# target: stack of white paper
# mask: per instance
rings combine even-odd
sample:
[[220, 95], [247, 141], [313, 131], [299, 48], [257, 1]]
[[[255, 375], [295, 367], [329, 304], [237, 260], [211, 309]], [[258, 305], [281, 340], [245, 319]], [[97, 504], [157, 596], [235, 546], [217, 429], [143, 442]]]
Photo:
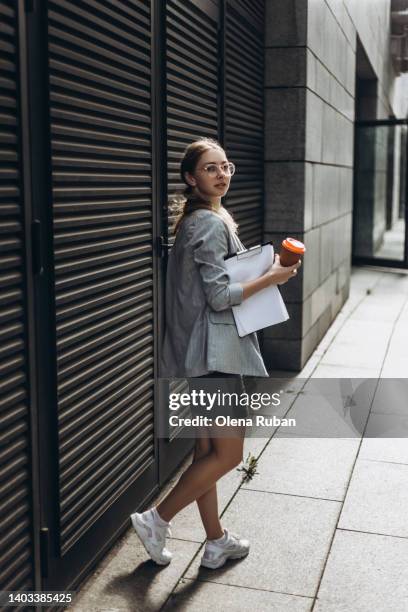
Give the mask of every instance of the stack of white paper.
[[[232, 307], [233, 312], [239, 336], [244, 336], [250, 333], [285, 321], [289, 316], [279, 290], [275, 284], [256, 293], [243, 301], [240, 305]], [[271, 244], [254, 247], [229, 258], [225, 262], [231, 282], [243, 282], [255, 279], [264, 274], [273, 265], [274, 251]]]

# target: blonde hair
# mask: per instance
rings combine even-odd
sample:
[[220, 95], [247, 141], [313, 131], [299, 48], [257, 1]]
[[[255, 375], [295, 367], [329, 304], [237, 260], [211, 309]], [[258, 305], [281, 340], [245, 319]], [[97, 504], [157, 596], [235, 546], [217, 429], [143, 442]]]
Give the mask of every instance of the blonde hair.
[[176, 216], [175, 229], [175, 234], [179, 230], [181, 223], [186, 216], [199, 209], [207, 209], [213, 211], [221, 217], [232, 232], [236, 234], [239, 227], [229, 212], [222, 206], [218, 210], [213, 207], [210, 202], [196, 195], [192, 186], [187, 183], [185, 176], [186, 172], [193, 174], [198, 163], [202, 155], [206, 152], [212, 149], [224, 150], [220, 144], [215, 139], [204, 137], [189, 144], [184, 151], [183, 157], [181, 161], [180, 170], [181, 180], [187, 185], [182, 192], [177, 192], [169, 201], [169, 213]]

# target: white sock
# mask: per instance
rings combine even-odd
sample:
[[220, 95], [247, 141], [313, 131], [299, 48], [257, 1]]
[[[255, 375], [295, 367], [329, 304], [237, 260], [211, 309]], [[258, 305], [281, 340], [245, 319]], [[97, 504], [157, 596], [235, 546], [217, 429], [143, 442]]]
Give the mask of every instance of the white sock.
[[220, 543], [226, 540], [227, 536], [226, 532], [224, 531], [223, 537], [222, 535], [220, 538], [214, 540], [210, 540], [210, 541]]
[[165, 526], [169, 524], [168, 522], [161, 518], [161, 517], [158, 512], [156, 507], [153, 507], [151, 510], [153, 517], [156, 523], [160, 525]]

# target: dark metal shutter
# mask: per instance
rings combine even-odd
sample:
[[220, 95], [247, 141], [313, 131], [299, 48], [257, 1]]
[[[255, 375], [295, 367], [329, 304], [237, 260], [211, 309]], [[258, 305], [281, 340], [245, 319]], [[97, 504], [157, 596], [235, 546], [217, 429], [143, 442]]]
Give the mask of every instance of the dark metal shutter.
[[247, 247], [262, 241], [264, 187], [263, 183], [264, 167], [264, 52], [263, 21], [264, 1], [258, 0], [250, 3], [241, 1], [230, 1], [226, 3], [225, 33], [224, 104], [224, 144], [230, 159], [236, 163], [237, 170], [231, 182], [231, 186], [225, 203], [239, 225], [239, 236]]
[[[180, 163], [184, 149], [190, 142], [204, 136], [218, 139], [218, 70], [219, 50], [217, 23], [211, 15], [203, 13], [194, 3], [184, 0], [168, 0], [166, 4], [166, 72], [168, 193], [170, 198], [177, 190], [183, 190], [185, 186], [180, 179]], [[169, 232], [171, 235], [174, 219], [169, 215]]]
[[61, 554], [65, 554], [86, 531], [154, 461], [154, 390], [152, 216], [151, 133], [150, 1], [81, 0], [74, 3], [64, 0], [49, 2], [50, 87], [57, 341], [60, 495], [60, 534]]
[[25, 310], [26, 310], [24, 251], [24, 216], [21, 185], [21, 145], [19, 135], [18, 57], [16, 22], [16, 3], [12, 0], [0, 0], [0, 157], [1, 161], [0, 180], [0, 590], [22, 591], [34, 589], [32, 529], [31, 472], [29, 396]]

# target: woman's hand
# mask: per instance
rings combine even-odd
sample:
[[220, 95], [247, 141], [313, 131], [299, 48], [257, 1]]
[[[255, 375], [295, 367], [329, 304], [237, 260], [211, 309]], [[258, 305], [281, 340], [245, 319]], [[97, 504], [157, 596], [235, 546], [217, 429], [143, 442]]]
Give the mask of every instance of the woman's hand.
[[270, 269], [259, 278], [241, 283], [243, 290], [243, 299], [246, 299], [257, 292], [271, 285], [281, 285], [287, 282], [292, 277], [296, 276], [297, 271], [301, 264], [301, 259], [295, 265], [288, 267], [281, 266], [279, 255], [275, 255], [275, 260]]
[[292, 266], [282, 266], [280, 263], [280, 256], [276, 253], [274, 262], [270, 269], [268, 273], [270, 276], [270, 284], [276, 284], [281, 285], [286, 283], [290, 279], [297, 275], [297, 271], [301, 264], [301, 260]]

